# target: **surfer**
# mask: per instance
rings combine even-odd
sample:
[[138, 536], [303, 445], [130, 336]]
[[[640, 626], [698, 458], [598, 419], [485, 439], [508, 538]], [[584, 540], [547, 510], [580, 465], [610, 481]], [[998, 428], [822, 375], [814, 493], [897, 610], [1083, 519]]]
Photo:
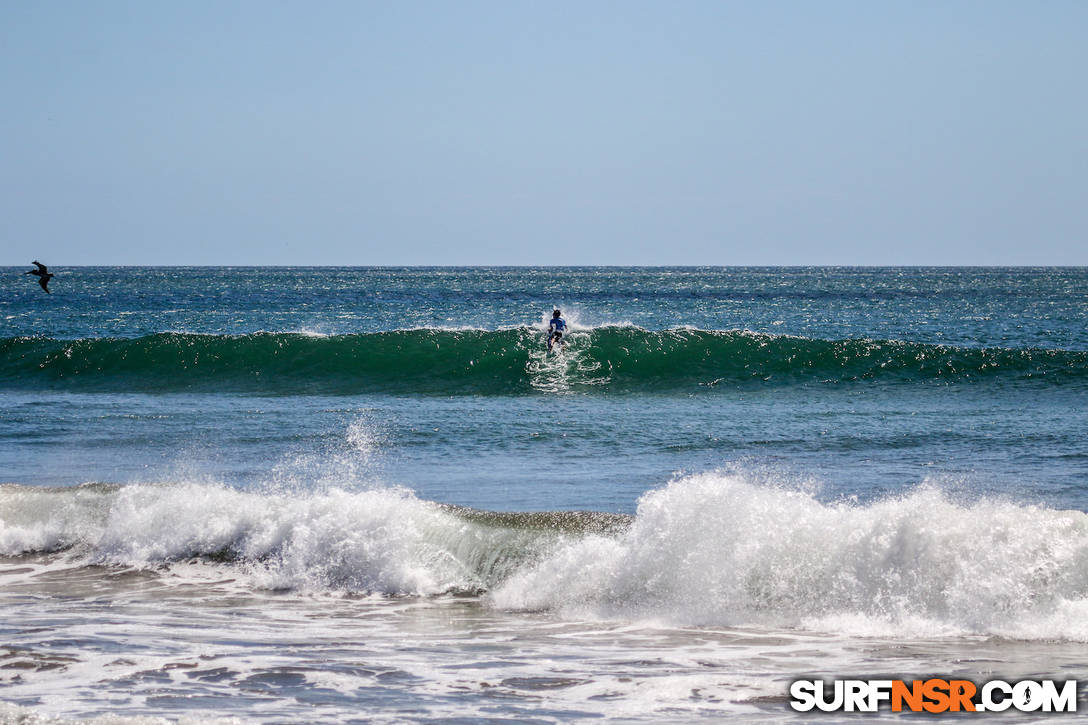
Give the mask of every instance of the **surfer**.
[[553, 346], [558, 342], [561, 350], [565, 343], [562, 339], [566, 328], [566, 322], [561, 316], [561, 310], [557, 308], [553, 312], [552, 318], [549, 323], [547, 345], [549, 353], [553, 350]]
[[46, 293], [51, 293], [48, 287], [48, 281], [56, 275], [49, 273], [47, 267], [36, 260], [32, 263], [37, 266], [37, 269], [28, 271], [24, 274], [36, 275], [39, 279], [39, 284]]

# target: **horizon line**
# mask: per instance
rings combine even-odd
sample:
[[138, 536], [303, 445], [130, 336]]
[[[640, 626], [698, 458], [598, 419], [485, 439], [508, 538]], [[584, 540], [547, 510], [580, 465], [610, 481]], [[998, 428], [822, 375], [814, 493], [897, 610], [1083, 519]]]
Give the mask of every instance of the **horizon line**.
[[[594, 268], [603, 269], [846, 269], [1067, 269], [1087, 269], [1088, 264], [635, 264], [631, 265], [611, 264], [530, 265], [526, 264], [443, 264], [433, 265], [411, 264], [329, 264], [321, 265], [299, 264], [201, 264], [168, 263], [164, 264], [52, 264], [56, 268], [143, 268], [216, 269], [246, 268], [285, 269], [523, 269], [553, 269], [557, 270]], [[0, 264], [0, 268], [19, 268], [29, 266], [33, 263], [17, 264]]]

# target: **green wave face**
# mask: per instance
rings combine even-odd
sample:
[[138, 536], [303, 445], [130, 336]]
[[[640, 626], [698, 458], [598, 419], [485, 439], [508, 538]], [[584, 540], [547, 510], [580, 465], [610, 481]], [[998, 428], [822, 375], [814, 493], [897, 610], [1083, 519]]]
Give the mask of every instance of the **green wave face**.
[[90, 338], [70, 341], [21, 337], [0, 339], [0, 387], [8, 389], [64, 389], [111, 392], [227, 391], [278, 394], [348, 394], [366, 392], [442, 394], [514, 395], [538, 392], [687, 392], [714, 387], [805, 385], [870, 381], [904, 383], [1036, 380], [1047, 385], [1088, 384], [1088, 352], [1026, 348], [969, 348], [883, 340], [825, 340], [729, 331], [683, 329], [649, 331], [633, 327], [604, 327], [570, 333], [562, 355], [547, 355], [542, 332], [528, 327], [495, 331], [422, 329], [323, 337], [290, 333], [263, 333], [235, 336], [165, 333], [136, 338]]

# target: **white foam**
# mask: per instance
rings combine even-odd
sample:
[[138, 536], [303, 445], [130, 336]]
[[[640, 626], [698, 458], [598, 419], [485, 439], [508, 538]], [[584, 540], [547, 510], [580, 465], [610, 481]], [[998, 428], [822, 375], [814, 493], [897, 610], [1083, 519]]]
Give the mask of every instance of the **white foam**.
[[[560, 306], [561, 314], [567, 325], [569, 331], [585, 332], [603, 328], [632, 328], [643, 329], [629, 321], [618, 321], [590, 320], [594, 313], [586, 313], [577, 307], [566, 307]], [[552, 310], [547, 310], [542, 313], [539, 321], [533, 327], [539, 330], [547, 330], [552, 316]]]
[[461, 564], [433, 540], [444, 535], [435, 530], [456, 525], [455, 519], [435, 505], [420, 501], [406, 491], [395, 489], [348, 492], [334, 489], [307, 496], [244, 492], [209, 484], [180, 484], [172, 485], [133, 485], [110, 491], [85, 489], [67, 493], [21, 487], [0, 498], [0, 554], [13, 555], [28, 551], [48, 551], [70, 546], [74, 564], [96, 563], [129, 566], [153, 566], [197, 556], [220, 556], [235, 561], [255, 587], [429, 594], [464, 585], [472, 579]]
[[754, 485], [738, 476], [709, 473], [677, 480], [642, 497], [634, 525], [619, 539], [591, 537], [573, 544], [507, 580], [491, 597], [495, 607], [560, 610], [570, 615], [656, 619], [676, 623], [788, 626], [858, 634], [901, 633], [919, 637], [983, 632], [1030, 638], [1088, 639], [1088, 514], [990, 500], [957, 504], [933, 486], [922, 486], [903, 496], [867, 505], [825, 505], [806, 492]]
[[303, 337], [316, 338], [327, 338], [333, 336], [334, 334], [315, 327], [301, 327], [288, 334], [296, 334]]
[[431, 333], [442, 332], [489, 332], [490, 330], [484, 327], [469, 325], [423, 325], [421, 326], [414, 326], [394, 328], [388, 331], [392, 333], [415, 332], [427, 332]]
[[[243, 587], [326, 592], [371, 592], [419, 595], [490, 588], [489, 604], [503, 610], [550, 610], [566, 616], [627, 619], [677, 625], [770, 626], [869, 636], [889, 634], [914, 637], [990, 634], [1027, 639], [1088, 640], [1088, 515], [992, 499], [956, 500], [929, 484], [869, 505], [820, 502], [811, 492], [781, 487], [740, 475], [714, 472], [678, 479], [642, 497], [632, 526], [619, 535], [580, 535], [477, 522], [400, 489], [381, 488], [347, 491], [333, 487], [247, 492], [207, 483], [54, 489], [5, 486], [0, 497], [0, 555], [67, 550], [66, 565], [101, 564], [155, 568], [167, 564], [183, 579], [205, 579], [226, 566]], [[356, 447], [375, 445], [363, 426]], [[198, 556], [198, 572], [184, 573], [184, 562]]]
[[186, 716], [176, 720], [168, 719], [163, 717], [104, 715], [88, 719], [72, 719], [46, 714], [10, 703], [0, 701], [0, 725], [173, 725], [240, 725], [245, 721], [231, 717], [198, 717]]

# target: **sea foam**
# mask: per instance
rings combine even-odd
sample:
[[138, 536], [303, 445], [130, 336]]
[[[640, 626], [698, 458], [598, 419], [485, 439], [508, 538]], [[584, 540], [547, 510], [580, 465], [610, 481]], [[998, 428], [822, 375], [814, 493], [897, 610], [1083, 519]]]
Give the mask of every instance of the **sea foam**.
[[935, 487], [923, 486], [903, 495], [867, 505], [822, 503], [806, 492], [756, 485], [736, 476], [708, 473], [677, 480], [644, 496], [631, 526], [621, 537], [586, 537], [511, 577], [490, 595], [496, 607], [547, 609], [592, 616], [660, 619], [671, 623], [786, 626], [879, 633], [994, 633], [1014, 636], [1088, 639], [1088, 628], [1082, 615], [1088, 602], [1088, 515], [993, 500], [955, 502]]
[[58, 489], [0, 487], [0, 555], [53, 552], [72, 566], [97, 564], [156, 568], [195, 560], [211, 567], [229, 567], [246, 587], [324, 592], [372, 592], [403, 595], [484, 592], [489, 606], [511, 610], [550, 610], [569, 616], [651, 620], [680, 625], [768, 626], [880, 635], [993, 634], [1031, 639], [1088, 639], [1088, 515], [990, 498], [964, 501], [928, 484], [874, 503], [824, 502], [810, 492], [754, 482], [742, 475], [711, 472], [677, 479], [643, 496], [634, 518], [588, 512], [499, 513], [456, 508], [422, 500], [403, 489], [269, 493], [202, 484], [99, 486]]

